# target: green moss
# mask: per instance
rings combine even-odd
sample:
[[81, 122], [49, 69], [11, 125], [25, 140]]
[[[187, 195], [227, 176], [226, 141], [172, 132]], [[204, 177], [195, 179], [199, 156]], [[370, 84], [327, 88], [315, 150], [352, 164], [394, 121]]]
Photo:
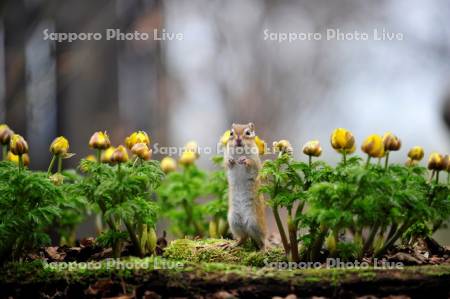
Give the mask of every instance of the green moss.
[[179, 239], [171, 242], [165, 250], [164, 257], [170, 259], [194, 262], [222, 263], [261, 267], [265, 265], [267, 261], [274, 262], [283, 262], [287, 260], [282, 249], [280, 248], [273, 248], [266, 251], [256, 251], [249, 241], [244, 246], [234, 247], [235, 241], [220, 239], [190, 240], [191, 239]]
[[360, 272], [358, 276], [363, 280], [372, 280], [376, 277], [376, 273], [374, 272], [368, 271], [364, 271], [366, 272]]
[[[370, 281], [387, 277], [404, 280], [441, 276], [450, 277], [450, 265], [406, 267], [398, 270], [369, 269], [313, 269], [281, 270], [265, 267], [257, 267], [232, 263], [228, 263], [184, 261], [178, 264], [173, 260], [157, 257], [151, 257], [143, 259], [133, 258], [120, 259], [116, 265], [112, 267], [107, 261], [101, 261], [96, 269], [86, 269], [83, 263], [72, 263], [70, 268], [50, 267], [42, 261], [11, 263], [0, 269], [0, 286], [6, 283], [16, 283], [23, 284], [44, 282], [48, 283], [64, 281], [68, 283], [81, 282], [85, 285], [102, 278], [115, 278], [133, 282], [145, 280], [148, 274], [155, 270], [164, 273], [162, 277], [168, 277], [168, 283], [180, 284], [188, 277], [196, 277], [207, 281], [217, 279], [225, 280], [229, 275], [243, 279], [269, 279], [282, 283], [299, 286], [314, 283], [319, 283], [336, 287], [346, 282], [363, 281]], [[200, 256], [205, 259], [205, 254]], [[170, 269], [165, 269], [168, 264]]]
[[148, 257], [143, 259], [130, 257], [112, 261], [105, 260], [95, 264], [95, 268], [86, 269], [86, 263], [71, 263], [62, 268], [62, 263], [50, 264], [40, 261], [5, 264], [0, 270], [0, 286], [9, 283], [22, 284], [43, 282], [48, 283], [64, 281], [68, 283], [81, 282], [85, 285], [102, 278], [123, 279], [132, 283], [138, 283], [147, 279], [152, 273], [170, 284], [180, 285], [193, 277], [207, 281], [222, 280], [226, 281], [227, 277], [232, 277], [247, 281], [262, 279], [298, 286], [307, 285], [318, 283], [330, 286], [337, 287], [347, 282], [362, 281], [369, 283], [378, 279], [383, 279], [387, 277], [404, 280], [431, 277], [450, 277], [450, 265], [405, 267], [401, 269], [392, 270], [386, 269], [361, 268], [343, 269], [342, 268], [281, 270], [264, 266], [266, 262], [287, 262], [282, 249], [274, 248], [265, 252], [256, 251], [249, 245], [230, 249], [233, 241], [218, 239], [196, 240], [183, 239], [174, 241], [168, 246], [164, 257]]

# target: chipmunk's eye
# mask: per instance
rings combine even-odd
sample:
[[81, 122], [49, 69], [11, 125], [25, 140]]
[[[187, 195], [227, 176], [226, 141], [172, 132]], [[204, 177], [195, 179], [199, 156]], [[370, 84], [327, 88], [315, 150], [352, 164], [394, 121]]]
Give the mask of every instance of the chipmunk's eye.
[[251, 132], [250, 131], [246, 131], [246, 135], [249, 136], [251, 135]]
[[233, 136], [234, 134], [234, 132], [232, 130], [230, 133], [230, 136]]

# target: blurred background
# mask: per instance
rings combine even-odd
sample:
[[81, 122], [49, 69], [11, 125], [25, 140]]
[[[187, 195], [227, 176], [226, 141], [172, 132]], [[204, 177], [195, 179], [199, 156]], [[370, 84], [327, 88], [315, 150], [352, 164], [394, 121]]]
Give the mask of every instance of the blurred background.
[[[356, 0], [318, 1], [230, 0], [226, 1], [194, 0], [185, 1], [117, 0], [79, 1], [11, 0], [1, 2], [0, 43], [0, 120], [28, 139], [31, 150], [31, 169], [46, 169], [50, 159], [48, 146], [55, 136], [64, 135], [71, 141], [71, 151], [78, 155], [65, 163], [73, 168], [81, 157], [91, 154], [87, 144], [93, 131], [107, 130], [114, 144], [121, 143], [126, 135], [138, 128], [147, 131], [159, 146], [181, 146], [192, 138], [202, 146], [215, 146], [222, 133], [234, 122], [255, 122], [258, 136], [270, 143], [276, 139], [291, 139], [298, 159], [303, 142], [319, 138], [324, 148], [323, 158], [334, 163], [339, 157], [328, 145], [329, 135], [334, 128], [343, 127], [352, 131], [359, 143], [369, 134], [391, 131], [403, 140], [403, 149], [390, 157], [396, 162], [404, 162], [408, 147], [422, 145], [428, 154], [433, 151], [449, 153], [450, 93], [450, 7], [447, 0], [360, 1]], [[283, 42], [264, 39], [264, 31], [287, 33], [325, 32], [329, 28], [347, 32], [368, 32], [371, 36], [374, 29], [403, 34], [402, 40], [322, 40]], [[46, 28], [50, 32], [66, 33], [99, 32], [104, 36], [101, 40], [57, 42], [43, 38]], [[150, 40], [105, 40], [105, 30], [109, 28], [150, 33]], [[182, 33], [183, 40], [153, 40], [154, 29], [159, 32]], [[208, 156], [202, 155], [200, 166], [212, 167]], [[445, 230], [437, 237], [449, 244], [450, 236]]]

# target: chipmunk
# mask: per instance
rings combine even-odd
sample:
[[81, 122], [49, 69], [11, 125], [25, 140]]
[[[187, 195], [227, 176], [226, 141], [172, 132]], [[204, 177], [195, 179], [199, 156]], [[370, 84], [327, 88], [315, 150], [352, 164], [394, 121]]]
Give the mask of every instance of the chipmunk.
[[261, 163], [257, 146], [255, 142], [255, 127], [253, 123], [247, 124], [233, 124], [231, 129], [229, 138], [226, 144], [226, 149], [224, 153], [224, 161], [227, 174], [229, 189], [229, 200], [228, 221], [233, 237], [237, 240], [236, 247], [242, 244], [250, 237], [262, 251], [265, 247], [266, 241], [266, 228], [265, 205], [263, 195], [258, 193], [260, 182], [258, 174], [261, 167]]

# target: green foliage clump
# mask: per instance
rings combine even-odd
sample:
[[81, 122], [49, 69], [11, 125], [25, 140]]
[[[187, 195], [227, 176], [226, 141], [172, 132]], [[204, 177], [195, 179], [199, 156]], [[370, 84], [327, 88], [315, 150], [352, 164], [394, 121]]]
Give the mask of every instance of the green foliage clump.
[[108, 224], [109, 230], [103, 233], [99, 238], [99, 243], [103, 245], [113, 245], [115, 256], [119, 255], [122, 241], [126, 238], [123, 229], [124, 226], [137, 254], [141, 256], [155, 250], [156, 240], [155, 227], [159, 210], [157, 204], [153, 198], [153, 192], [159, 185], [164, 175], [157, 161], [133, 161], [113, 166], [86, 160], [81, 160], [80, 169], [87, 174], [83, 180], [75, 184], [75, 189], [90, 202], [101, 212], [104, 222]]
[[217, 156], [212, 159], [213, 163], [220, 169], [211, 172], [206, 187], [206, 193], [211, 197], [204, 205], [204, 213], [211, 217], [209, 224], [209, 236], [212, 238], [217, 238], [226, 236], [228, 232], [227, 211], [228, 213], [228, 186], [227, 177], [223, 165], [223, 156]]
[[[214, 238], [227, 235], [228, 227], [226, 219], [228, 207], [228, 187], [226, 175], [222, 165], [223, 157], [213, 157], [214, 164], [220, 168], [210, 173], [208, 173], [200, 169], [194, 164], [184, 165], [180, 171], [176, 172], [172, 172], [168, 174], [157, 191], [161, 208], [163, 215], [170, 220], [170, 229], [175, 235], [180, 237], [191, 236], [205, 236], [208, 229], [209, 236]], [[200, 201], [204, 199], [204, 204]]]
[[171, 223], [171, 229], [174, 234], [178, 236], [203, 236], [206, 227], [202, 220], [202, 215], [203, 211], [198, 201], [205, 193], [204, 187], [206, 182], [206, 173], [201, 170], [194, 164], [184, 165], [180, 172], [172, 172], [168, 174], [157, 191], [163, 215], [169, 219]]
[[57, 218], [61, 217], [61, 207], [64, 202], [63, 192], [50, 181], [45, 173], [37, 172], [33, 172], [26, 169], [21, 169], [11, 162], [2, 161], [0, 164], [0, 260], [11, 258], [19, 258], [29, 251], [45, 244], [50, 243], [50, 239], [47, 233], [48, 228]]
[[[302, 257], [315, 262], [326, 257], [338, 257], [349, 260], [368, 255], [382, 255], [401, 239], [407, 242], [417, 237], [431, 234], [447, 220], [450, 214], [450, 189], [448, 185], [441, 184], [437, 181], [427, 181], [425, 168], [413, 165], [386, 165], [363, 163], [359, 157], [348, 158], [334, 167], [319, 161], [312, 163], [297, 162], [291, 156], [284, 154], [272, 161], [265, 161], [261, 174], [266, 179], [261, 191], [269, 196], [269, 203], [273, 210], [286, 252], [296, 262]], [[283, 224], [278, 212], [279, 208], [286, 208], [288, 212], [287, 224], [288, 234], [283, 230]], [[344, 240], [343, 236], [349, 235], [351, 239]], [[301, 244], [301, 253], [296, 252]]]
[[81, 224], [85, 219], [87, 215], [91, 213], [91, 206], [84, 196], [80, 196], [75, 186], [84, 178], [74, 170], [69, 170], [61, 172], [61, 184], [56, 184], [61, 191], [64, 197], [64, 201], [60, 204], [61, 216], [55, 219], [52, 229], [55, 229], [60, 237], [60, 245], [75, 246], [76, 236], [76, 230], [79, 224]]

